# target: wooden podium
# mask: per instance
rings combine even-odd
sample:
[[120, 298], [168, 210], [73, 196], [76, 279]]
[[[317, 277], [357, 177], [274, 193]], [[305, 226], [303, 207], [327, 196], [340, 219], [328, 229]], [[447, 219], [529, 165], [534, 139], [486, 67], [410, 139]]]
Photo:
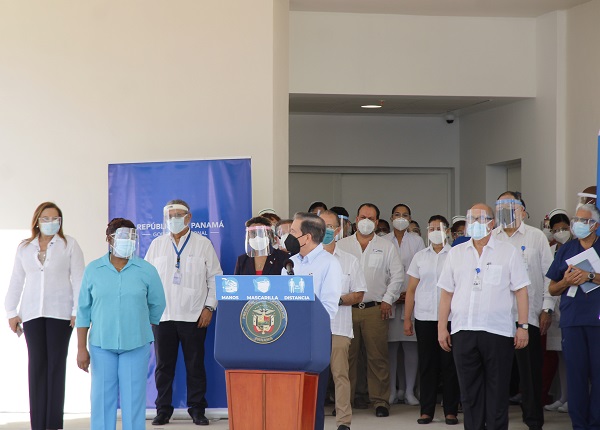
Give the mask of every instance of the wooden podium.
[[226, 370], [227, 395], [229, 414], [229, 430], [312, 430], [314, 426], [318, 379], [318, 375], [305, 372], [266, 371], [252, 370]]
[[[259, 301], [248, 302], [249, 308], [245, 309], [246, 300], [219, 300], [219, 307], [216, 313], [215, 359], [225, 369], [230, 430], [314, 430], [319, 373], [329, 365], [331, 349], [331, 336], [329, 315], [317, 297], [309, 301], [290, 300], [281, 302]], [[256, 322], [267, 320], [280, 331], [270, 342], [254, 341], [247, 333], [254, 334], [257, 329]], [[271, 276], [273, 294], [278, 288], [287, 291], [284, 295], [289, 296], [288, 280], [292, 277]], [[243, 285], [249, 281], [252, 286], [252, 276], [228, 278], [229, 283], [236, 279], [240, 286], [237, 295], [240, 299]], [[284, 321], [284, 311], [287, 316], [287, 325], [274, 323]], [[308, 282], [312, 285], [312, 278], [306, 277]], [[284, 285], [277, 288], [277, 282]], [[268, 315], [262, 310], [269, 310]]]

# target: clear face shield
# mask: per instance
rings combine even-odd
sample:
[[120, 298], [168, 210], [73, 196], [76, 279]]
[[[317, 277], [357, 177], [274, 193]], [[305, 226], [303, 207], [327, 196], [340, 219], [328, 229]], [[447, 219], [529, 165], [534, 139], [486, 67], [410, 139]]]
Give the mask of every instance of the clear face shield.
[[583, 193], [578, 193], [578, 203], [576, 209], [578, 209], [585, 204], [591, 204], [596, 205], [597, 194], [585, 193], [581, 192]]
[[347, 217], [343, 215], [338, 215], [339, 221], [341, 227], [338, 233], [336, 234], [335, 239], [336, 241], [340, 240], [345, 237], [351, 236], [352, 234], [352, 225], [348, 217]]
[[135, 228], [123, 227], [117, 229], [114, 233], [110, 235], [109, 244], [111, 254], [115, 257], [128, 259], [133, 257], [137, 257], [139, 246], [139, 239]]
[[427, 230], [428, 246], [445, 246], [448, 240], [448, 233], [449, 229], [444, 223], [439, 220], [435, 220], [428, 224]]
[[263, 225], [253, 225], [246, 228], [245, 246], [246, 254], [250, 257], [257, 257], [270, 255], [271, 228]]
[[504, 228], [518, 229], [520, 227], [524, 214], [524, 210], [520, 201], [513, 199], [503, 199], [496, 202], [496, 222], [498, 226], [502, 226]]
[[491, 233], [493, 217], [488, 214], [486, 210], [482, 209], [470, 209], [467, 213], [466, 220], [467, 226], [466, 231], [466, 235], [476, 240], [482, 239]]
[[186, 206], [179, 204], [172, 204], [164, 207], [163, 212], [163, 234], [179, 234], [187, 228], [190, 222], [189, 210]]

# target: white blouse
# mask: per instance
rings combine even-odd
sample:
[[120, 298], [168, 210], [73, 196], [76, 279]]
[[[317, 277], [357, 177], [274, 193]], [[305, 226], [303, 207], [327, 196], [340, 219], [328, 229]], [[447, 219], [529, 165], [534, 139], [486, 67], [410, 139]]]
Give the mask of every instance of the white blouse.
[[38, 253], [40, 249], [38, 237], [29, 243], [23, 242], [18, 246], [13, 270], [7, 294], [5, 300], [5, 307], [7, 318], [20, 316], [23, 322], [43, 317], [67, 320], [76, 315], [79, 292], [84, 269], [84, 259], [83, 254], [75, 239], [69, 236], [65, 236], [66, 242], [56, 234], [49, 243], [46, 252], [45, 260], [43, 264], [38, 260]]

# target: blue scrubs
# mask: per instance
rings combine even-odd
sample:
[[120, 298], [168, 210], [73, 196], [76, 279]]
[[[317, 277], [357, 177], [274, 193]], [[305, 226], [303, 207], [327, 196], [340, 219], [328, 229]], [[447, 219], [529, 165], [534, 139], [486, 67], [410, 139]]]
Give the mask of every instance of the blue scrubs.
[[[597, 368], [600, 361], [600, 287], [586, 294], [579, 287], [574, 298], [567, 295], [569, 287], [561, 295], [560, 309], [561, 313], [560, 324], [562, 331], [562, 344], [567, 370], [569, 409], [569, 413], [574, 430], [600, 430], [600, 373]], [[584, 251], [579, 240], [572, 240], [560, 247], [546, 276], [556, 282], [561, 281], [568, 266], [566, 260]], [[596, 241], [592, 246], [600, 256], [600, 241]]]

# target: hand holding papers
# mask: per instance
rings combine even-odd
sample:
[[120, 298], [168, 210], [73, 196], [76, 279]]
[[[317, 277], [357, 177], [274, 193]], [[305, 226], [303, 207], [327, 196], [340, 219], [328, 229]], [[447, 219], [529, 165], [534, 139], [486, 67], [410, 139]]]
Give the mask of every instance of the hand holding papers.
[[[590, 248], [566, 260], [566, 263], [570, 266], [578, 267], [581, 270], [592, 273], [600, 273], [600, 258], [594, 248]], [[590, 281], [588, 281], [578, 286], [586, 293], [588, 293], [600, 286]]]

